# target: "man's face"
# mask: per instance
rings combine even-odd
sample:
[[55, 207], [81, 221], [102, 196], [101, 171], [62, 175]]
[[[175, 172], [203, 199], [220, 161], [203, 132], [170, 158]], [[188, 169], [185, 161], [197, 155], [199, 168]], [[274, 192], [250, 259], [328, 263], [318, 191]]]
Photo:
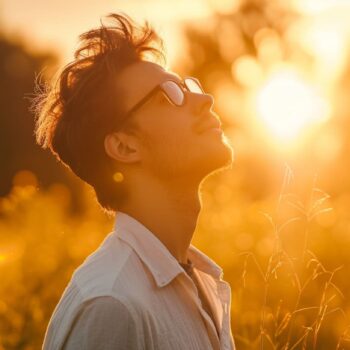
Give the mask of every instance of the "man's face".
[[[218, 123], [218, 117], [212, 112], [213, 98], [209, 95], [185, 91], [186, 101], [183, 106], [176, 106], [170, 103], [162, 91], [159, 91], [131, 115], [138, 126], [137, 133], [140, 137], [141, 147], [141, 166], [143, 170], [149, 172], [163, 180], [200, 180], [215, 170], [231, 165], [233, 158], [233, 151], [226, 138], [221, 131], [210, 127]], [[166, 70], [159, 65], [149, 62], [138, 62], [126, 68], [118, 78], [118, 85], [125, 91], [124, 110], [128, 111], [154, 88], [159, 84], [169, 79], [181, 82], [180, 78], [175, 74]]]

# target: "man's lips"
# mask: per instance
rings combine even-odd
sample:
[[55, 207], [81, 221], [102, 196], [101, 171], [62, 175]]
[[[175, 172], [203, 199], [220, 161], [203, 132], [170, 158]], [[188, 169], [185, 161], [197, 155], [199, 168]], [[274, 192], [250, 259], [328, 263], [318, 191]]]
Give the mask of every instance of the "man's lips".
[[197, 129], [197, 133], [200, 134], [201, 134], [206, 131], [212, 129], [216, 129], [221, 130], [221, 123], [218, 119], [214, 117], [211, 117], [205, 120], [201, 120], [201, 122], [198, 126]]

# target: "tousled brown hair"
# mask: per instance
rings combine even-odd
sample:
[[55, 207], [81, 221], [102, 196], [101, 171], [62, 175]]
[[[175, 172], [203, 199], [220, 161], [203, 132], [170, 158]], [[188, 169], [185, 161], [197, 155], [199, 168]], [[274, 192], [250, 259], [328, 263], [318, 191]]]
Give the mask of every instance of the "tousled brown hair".
[[40, 92], [34, 100], [33, 107], [36, 116], [35, 133], [37, 143], [44, 148], [49, 148], [58, 160], [73, 171], [77, 176], [94, 188], [98, 202], [105, 211], [109, 213], [117, 211], [119, 206], [125, 198], [126, 193], [122, 183], [114, 182], [113, 175], [118, 169], [117, 163], [106, 154], [104, 147], [104, 139], [107, 134], [118, 128], [123, 120], [122, 100], [123, 91], [117, 90], [116, 81], [119, 72], [132, 63], [143, 60], [165, 62], [165, 56], [162, 40], [146, 21], [143, 26], [136, 25], [126, 14], [111, 14], [106, 17], [113, 25], [106, 26], [101, 20], [101, 26], [80, 35], [80, 47], [76, 50], [73, 61], [64, 67], [51, 86]]

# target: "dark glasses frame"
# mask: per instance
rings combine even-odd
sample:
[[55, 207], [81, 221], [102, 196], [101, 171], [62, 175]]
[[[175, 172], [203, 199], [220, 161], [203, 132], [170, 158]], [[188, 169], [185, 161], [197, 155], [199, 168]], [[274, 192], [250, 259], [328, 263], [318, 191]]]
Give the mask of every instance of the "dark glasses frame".
[[[184, 105], [186, 100], [186, 96], [184, 92], [184, 89], [191, 92], [190, 86], [185, 82], [188, 81], [194, 81], [198, 86], [203, 94], [205, 93], [198, 79], [193, 77], [185, 77], [179, 84], [179, 82], [175, 80], [169, 79], [161, 83], [156, 86], [144, 97], [125, 114], [125, 118], [127, 118], [144, 104], [155, 94], [159, 91], [161, 91], [165, 94], [167, 98], [173, 105], [180, 106]], [[178, 85], [182, 91], [184, 96], [182, 103], [178, 104], [175, 103], [168, 95], [166, 91], [163, 87], [162, 85], [169, 81], [171, 81]]]

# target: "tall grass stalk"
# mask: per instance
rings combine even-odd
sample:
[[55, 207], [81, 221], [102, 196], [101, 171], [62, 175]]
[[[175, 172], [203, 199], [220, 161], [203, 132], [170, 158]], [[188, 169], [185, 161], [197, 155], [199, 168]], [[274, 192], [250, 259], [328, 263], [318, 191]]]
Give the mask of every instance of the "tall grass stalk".
[[[242, 341], [242, 337], [237, 338], [245, 344], [249, 343], [251, 349], [257, 346], [262, 350], [267, 348], [284, 350], [303, 349], [317, 349], [319, 332], [327, 316], [336, 313], [345, 318], [347, 324], [349, 324], [344, 310], [338, 307], [332, 309], [332, 302], [336, 297], [344, 298], [343, 294], [333, 282], [334, 276], [343, 266], [340, 266], [330, 271], [326, 269], [316, 255], [309, 248], [309, 228], [314, 219], [333, 209], [325, 206], [330, 196], [323, 191], [316, 187], [317, 176], [314, 176], [312, 186], [305, 205], [295, 194], [289, 192], [289, 188], [294, 177], [291, 168], [286, 164], [283, 181], [274, 214], [263, 213], [270, 225], [273, 236], [273, 246], [271, 254], [267, 258], [267, 265], [264, 270], [253, 252], [244, 252], [239, 255], [244, 256], [242, 277], [242, 287], [246, 288], [246, 279], [248, 271], [248, 259], [253, 262], [263, 283], [262, 305], [260, 315], [259, 337], [252, 341]], [[282, 305], [286, 300], [281, 299], [274, 314], [269, 312], [269, 317], [272, 321], [273, 327], [269, 327], [267, 317], [269, 308], [268, 304], [272, 280], [278, 280], [280, 270], [284, 267], [289, 268], [291, 280], [296, 292], [296, 299], [289, 310], [282, 312]], [[285, 229], [297, 221], [305, 223], [303, 246], [300, 256], [292, 257], [283, 246], [282, 234]], [[308, 285], [321, 277], [325, 279], [318, 295], [320, 299], [319, 304], [301, 307], [301, 300]], [[280, 223], [279, 213], [283, 204], [295, 209], [298, 214], [287, 219]], [[316, 313], [314, 319], [306, 325], [301, 326], [296, 323], [296, 316], [310, 312]], [[350, 338], [349, 331], [349, 325], [339, 337], [336, 349], [341, 349], [344, 342], [348, 342]], [[303, 271], [311, 271], [308, 276], [303, 276]]]

